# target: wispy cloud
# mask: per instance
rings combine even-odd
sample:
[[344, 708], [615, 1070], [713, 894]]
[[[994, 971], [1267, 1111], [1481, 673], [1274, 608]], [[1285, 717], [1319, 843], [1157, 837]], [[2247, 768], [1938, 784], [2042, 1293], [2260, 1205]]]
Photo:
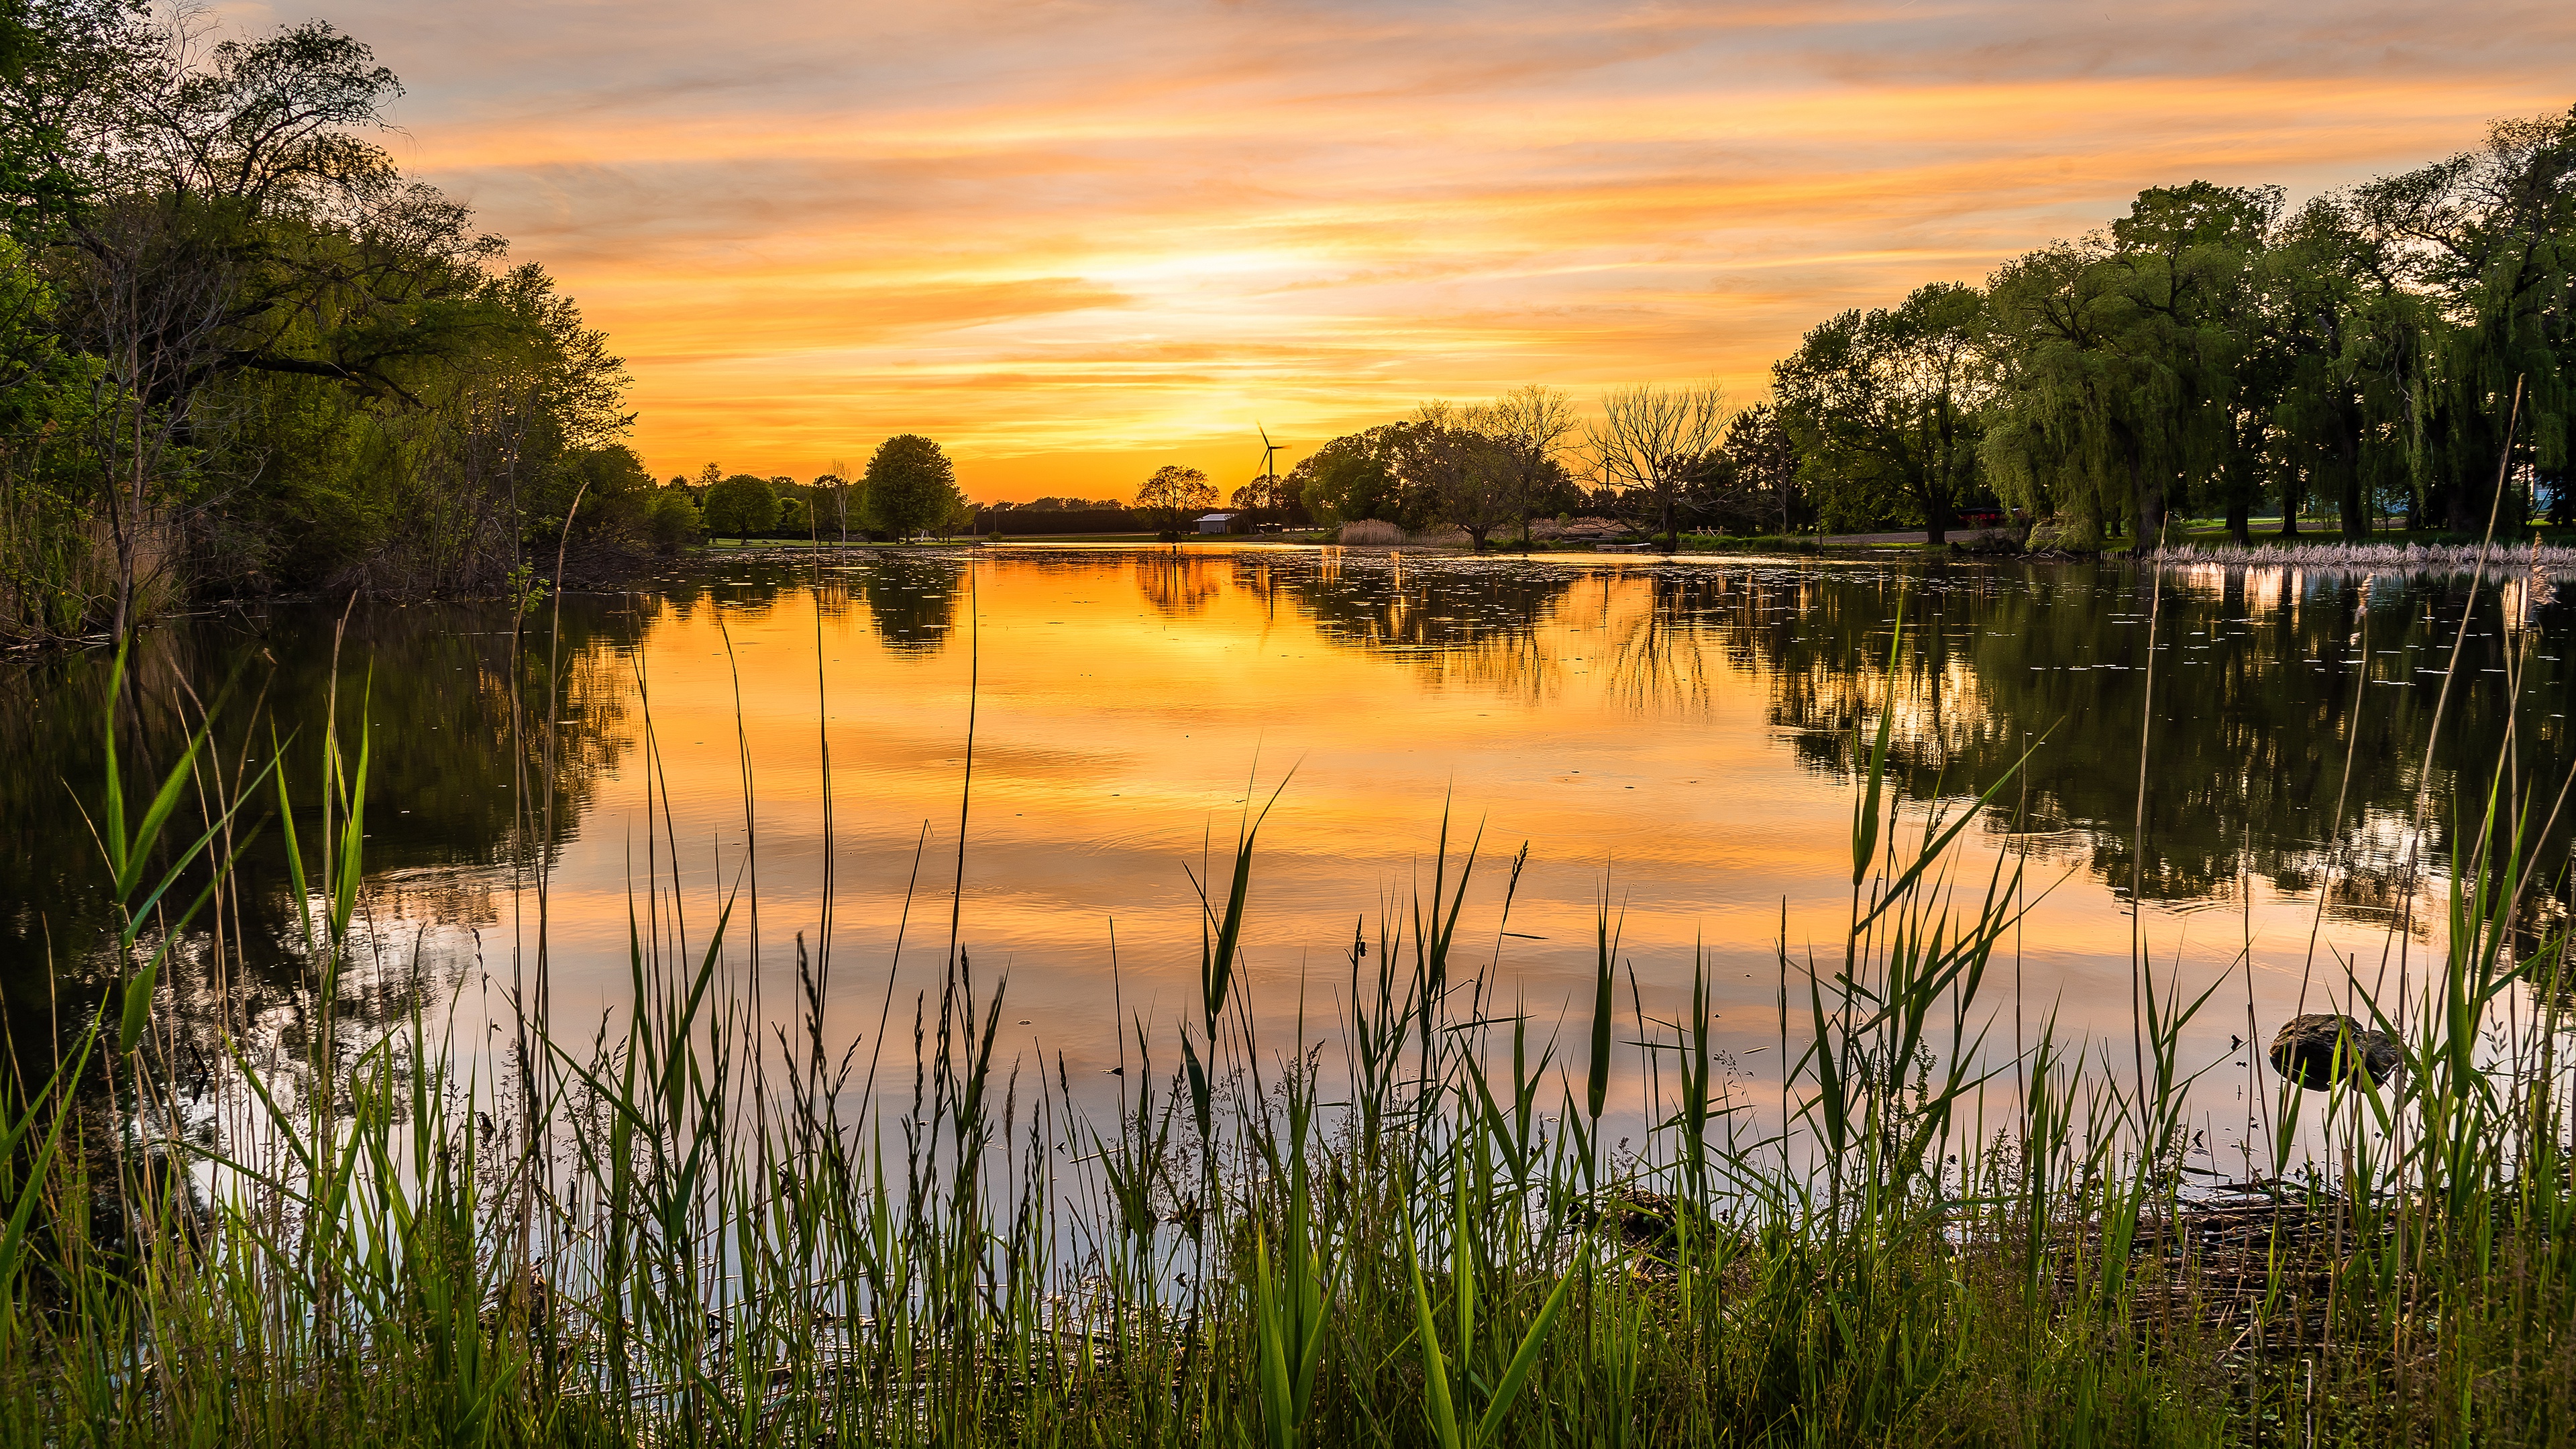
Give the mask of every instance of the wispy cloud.
[[[369, 0], [324, 8], [407, 78], [405, 159], [557, 272], [635, 363], [640, 446], [664, 473], [706, 462], [805, 475], [899, 430], [939, 437], [979, 495], [1116, 491], [1160, 457], [1245, 474], [1254, 419], [1306, 446], [1430, 396], [1469, 397], [1528, 380], [1587, 390], [1626, 380], [1715, 374], [1748, 396], [1805, 325], [1931, 279], [1976, 279], [2019, 248], [2100, 225], [2140, 187], [2196, 177], [2313, 191], [2469, 145], [2486, 118], [2564, 108], [2576, 95], [2576, 10], [2513, 0], [2470, 10], [2328, 0], [2290, 12], [2195, 0], [2147, 0], [2110, 11], [2029, 0], [1784, 4], [1065, 3], [703, 5]], [[305, 14], [227, 8], [245, 26]]]

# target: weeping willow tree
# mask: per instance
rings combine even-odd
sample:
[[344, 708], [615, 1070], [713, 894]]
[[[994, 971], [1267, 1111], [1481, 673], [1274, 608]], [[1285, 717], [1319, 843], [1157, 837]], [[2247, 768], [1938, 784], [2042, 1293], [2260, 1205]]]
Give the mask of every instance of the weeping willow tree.
[[2110, 232], [2029, 253], [1998, 270], [1989, 287], [1995, 385], [1982, 453], [1999, 495], [2037, 515], [2054, 515], [2068, 542], [2087, 547], [2117, 529], [2150, 546], [2169, 509], [2189, 502], [2196, 479], [2205, 490], [2227, 465], [2234, 436], [2230, 422], [2244, 340], [2240, 330], [2249, 262], [2278, 196], [2193, 183], [2188, 187], [2148, 191]]
[[2576, 524], [2576, 489], [2570, 489], [2569, 410], [2576, 387], [2576, 110], [2565, 115], [2495, 122], [2481, 146], [2416, 170], [2319, 196], [2285, 216], [2278, 188], [2228, 188], [2204, 182], [2148, 191], [2103, 234], [2030, 252], [1997, 271], [1989, 286], [1991, 393], [1980, 456], [1997, 495], [2058, 522], [2062, 539], [2081, 548], [2120, 532], [2148, 543], [2174, 507], [2222, 513], [2240, 539], [2259, 500], [2277, 502], [2285, 534], [2309, 501], [2330, 504], [2346, 537], [2366, 537], [2382, 509], [2403, 506], [2415, 526], [2468, 531], [2522, 524], [2545, 502], [2554, 521]]
[[[2420, 450], [2421, 512], [2427, 525], [2466, 532], [2482, 531], [2492, 513], [2507, 526], [2525, 521], [2535, 480], [2554, 478], [2565, 493], [2571, 387], [2576, 387], [2576, 108], [2561, 116], [2496, 121], [2481, 147], [2356, 189], [2351, 201], [2357, 229], [2398, 288], [2423, 301], [2430, 315], [2420, 385], [2421, 428], [2401, 440]], [[2519, 387], [2521, 400], [2513, 447], [2519, 468], [2501, 469]], [[2520, 481], [2500, 500], [2495, 493], [2499, 478]]]
[[2431, 344], [2442, 323], [2432, 299], [2402, 283], [2384, 232], [2371, 226], [2350, 192], [2316, 197], [2281, 224], [2260, 265], [2256, 288], [2262, 347], [2275, 375], [2269, 394], [2269, 450], [2284, 487], [2283, 532], [2293, 531], [2302, 495], [2333, 504], [2343, 536], [2367, 538], [2377, 503], [2416, 497], [2423, 481], [2425, 416]]

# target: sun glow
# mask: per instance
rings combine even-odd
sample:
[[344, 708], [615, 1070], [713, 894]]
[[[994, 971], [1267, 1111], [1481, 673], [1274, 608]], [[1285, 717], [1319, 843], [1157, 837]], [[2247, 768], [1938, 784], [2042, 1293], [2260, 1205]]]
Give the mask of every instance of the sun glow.
[[1534, 380], [1576, 389], [1712, 373], [1748, 398], [1803, 328], [1845, 306], [1883, 304], [1927, 280], [1976, 280], [2013, 251], [2099, 225], [2141, 187], [2197, 178], [2315, 191], [2471, 145], [2486, 118], [2564, 108], [2576, 62], [2576, 21], [2561, 7], [2509, 4], [2435, 16], [2341, 3], [2275, 16], [2191, 3], [2146, 3], [2103, 16], [2032, 4], [1677, 6], [1593, 16], [1527, 6], [780, 6], [723, 14], [652, 0], [603, 28], [594, 9], [467, 2], [430, 15], [367, 3], [335, 16], [409, 80], [404, 158], [557, 273], [634, 365], [638, 444], [663, 475], [704, 463], [807, 476], [903, 430], [940, 439], [979, 498], [1125, 491], [1157, 461], [1195, 463], [1228, 488], [1252, 471], [1262, 424], [1295, 455], [1430, 396], [1473, 397]]

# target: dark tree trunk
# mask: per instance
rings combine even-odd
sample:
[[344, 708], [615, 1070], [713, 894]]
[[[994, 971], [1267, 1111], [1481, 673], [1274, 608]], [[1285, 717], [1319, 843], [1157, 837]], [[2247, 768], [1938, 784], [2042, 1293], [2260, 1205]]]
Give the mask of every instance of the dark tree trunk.
[[2347, 405], [2336, 408], [2335, 445], [2339, 487], [2338, 498], [2342, 534], [2348, 540], [2367, 539], [2372, 531], [2359, 463], [2355, 422]]
[[2440, 485], [2442, 504], [2437, 510], [2436, 525], [2452, 533], [2467, 534], [2480, 532], [2482, 523], [2471, 486], [2454, 476]]
[[2157, 547], [2164, 525], [2165, 491], [2161, 479], [2151, 477], [2151, 471], [2145, 467], [2141, 449], [2133, 445], [2127, 451], [2127, 461], [2133, 489], [2133, 512], [2136, 528], [2132, 549], [2141, 552]]
[[2240, 546], [2250, 545], [2250, 503], [2241, 497], [2230, 502], [2227, 514], [2227, 525], [2231, 539]]

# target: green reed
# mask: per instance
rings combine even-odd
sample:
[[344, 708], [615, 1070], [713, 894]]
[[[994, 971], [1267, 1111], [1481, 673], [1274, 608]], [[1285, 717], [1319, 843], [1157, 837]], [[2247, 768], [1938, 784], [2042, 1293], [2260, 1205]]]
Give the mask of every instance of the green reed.
[[[1442, 834], [1426, 893], [1355, 928], [1331, 1019], [1262, 1020], [1242, 974], [1259, 820], [1248, 814], [1224, 871], [1208, 873], [1199, 997], [1180, 1024], [1129, 1020], [1114, 1111], [1087, 1103], [1063, 1065], [998, 1055], [1007, 986], [959, 950], [912, 1006], [911, 1080], [885, 1091], [824, 1028], [829, 962], [800, 941], [792, 1025], [737, 986], [728, 947], [757, 898], [746, 881], [691, 941], [658, 863], [635, 888], [625, 1012], [583, 1033], [521, 1003], [528, 1058], [497, 1068], [428, 1003], [388, 1030], [356, 1030], [338, 1005], [376, 961], [360, 940], [368, 746], [325, 722], [316, 781], [215, 770], [200, 730], [136, 815], [112, 752], [97, 816], [127, 982], [0, 1117], [0, 1441], [57, 1444], [1167, 1445], [2156, 1444], [2556, 1443], [2576, 1438], [2576, 1298], [2561, 937], [2517, 935], [2527, 904], [2564, 883], [2530, 859], [2543, 814], [2501, 767], [2455, 838], [2443, 948], [2397, 999], [2352, 998], [2403, 1040], [2400, 1074], [2277, 1094], [2265, 1173], [2216, 1213], [2188, 1192], [2185, 1029], [2211, 997], [2144, 969], [2139, 1034], [2126, 1053], [2062, 1041], [2051, 1023], [2016, 1057], [1993, 1048], [1994, 976], [2027, 899], [2015, 860], [1957, 880], [1963, 812], [1908, 815], [1888, 788], [1882, 717], [1854, 806], [1852, 914], [1839, 961], [1778, 960], [1780, 1095], [1758, 1099], [1718, 1061], [1706, 961], [1677, 1001], [1648, 1001], [1604, 892], [1588, 1012], [1536, 1022], [1458, 944], [1478, 848]], [[156, 1004], [195, 911], [224, 909], [231, 823], [272, 803], [291, 890], [314, 1006], [301, 1031], [225, 1038], [221, 1130], [189, 1115], [188, 1042]], [[294, 833], [298, 789], [319, 791], [320, 836]], [[194, 784], [204, 829], [171, 833]]]

